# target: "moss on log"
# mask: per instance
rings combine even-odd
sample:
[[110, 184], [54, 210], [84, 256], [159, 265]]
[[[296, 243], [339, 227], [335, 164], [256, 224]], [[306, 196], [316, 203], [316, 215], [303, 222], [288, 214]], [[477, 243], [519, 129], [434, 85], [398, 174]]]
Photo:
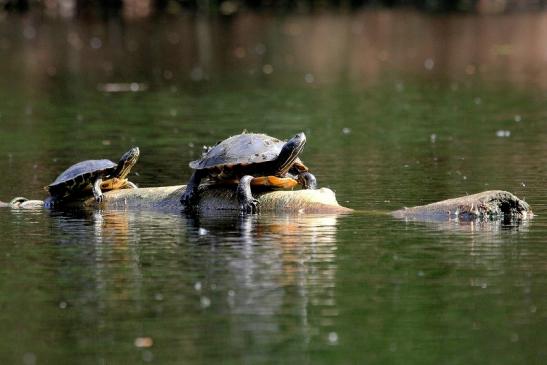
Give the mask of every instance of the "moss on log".
[[392, 212], [393, 217], [400, 218], [418, 220], [433, 220], [462, 219], [494, 219], [504, 217], [508, 217], [522, 219], [530, 218], [534, 215], [529, 204], [508, 192], [498, 190], [494, 190], [446, 200], [426, 205], [403, 209]]

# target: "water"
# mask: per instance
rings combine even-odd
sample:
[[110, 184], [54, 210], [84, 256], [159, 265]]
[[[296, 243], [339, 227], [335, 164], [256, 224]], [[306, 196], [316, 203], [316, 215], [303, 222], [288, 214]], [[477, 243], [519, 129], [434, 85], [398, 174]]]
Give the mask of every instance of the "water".
[[[74, 211], [62, 213], [0, 210], [1, 243], [0, 266], [0, 357], [3, 363], [326, 363], [541, 363], [545, 356], [547, 306], [544, 238], [547, 232], [546, 197], [545, 109], [547, 77], [544, 71], [546, 15], [541, 13], [498, 17], [462, 16], [431, 16], [399, 11], [372, 11], [355, 14], [275, 17], [268, 15], [244, 14], [229, 18], [182, 17], [126, 22], [72, 21], [31, 16], [0, 19], [0, 197], [5, 201], [14, 196], [45, 198], [43, 188], [71, 163], [90, 158], [117, 158], [133, 144], [141, 147], [141, 158], [129, 178], [140, 186], [161, 186], [185, 183], [191, 173], [186, 163], [198, 157], [202, 147], [245, 129], [285, 138], [304, 130], [309, 140], [302, 157], [323, 186], [332, 187], [341, 203], [357, 210], [355, 214], [294, 216], [264, 214], [251, 217], [218, 216], [188, 219], [181, 215], [142, 211]], [[387, 211], [490, 189], [505, 189], [528, 201], [538, 216], [527, 222], [481, 222], [407, 223], [390, 218]], [[110, 92], [119, 87], [132, 91]]]

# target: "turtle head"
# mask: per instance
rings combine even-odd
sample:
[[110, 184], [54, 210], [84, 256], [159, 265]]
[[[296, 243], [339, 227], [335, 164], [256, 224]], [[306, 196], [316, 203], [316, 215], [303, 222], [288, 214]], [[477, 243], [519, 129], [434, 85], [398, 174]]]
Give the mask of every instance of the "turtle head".
[[306, 142], [306, 137], [304, 133], [300, 132], [290, 139], [284, 144], [276, 161], [279, 162], [278, 172], [282, 175], [286, 174], [292, 166], [294, 162], [302, 151]]
[[140, 155], [140, 151], [138, 147], [134, 147], [130, 149], [130, 150], [123, 154], [118, 163], [118, 165], [114, 174], [115, 177], [122, 179], [126, 178], [130, 171], [137, 161]]

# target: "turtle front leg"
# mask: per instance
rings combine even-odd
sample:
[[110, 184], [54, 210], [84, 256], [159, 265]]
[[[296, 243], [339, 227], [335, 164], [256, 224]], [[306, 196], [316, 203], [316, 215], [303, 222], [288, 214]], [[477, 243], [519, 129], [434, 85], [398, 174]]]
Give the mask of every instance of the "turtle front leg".
[[298, 181], [302, 186], [305, 189], [309, 189], [313, 190], [317, 188], [317, 181], [314, 175], [308, 172], [303, 172], [298, 175]]
[[203, 173], [197, 169], [192, 175], [186, 186], [186, 188], [180, 200], [180, 201], [184, 208], [189, 208], [193, 206], [193, 205], [197, 205], [198, 197], [198, 188], [201, 181], [203, 177]]
[[240, 209], [241, 213], [247, 214], [251, 214], [258, 213], [259, 203], [257, 199], [253, 198], [250, 185], [254, 176], [246, 175], [241, 178], [236, 191]]
[[101, 186], [102, 182], [103, 182], [101, 178], [97, 178], [94, 182], [93, 184], [92, 191], [94, 196], [97, 203], [101, 203], [102, 202], [104, 198], [104, 194], [102, 193]]

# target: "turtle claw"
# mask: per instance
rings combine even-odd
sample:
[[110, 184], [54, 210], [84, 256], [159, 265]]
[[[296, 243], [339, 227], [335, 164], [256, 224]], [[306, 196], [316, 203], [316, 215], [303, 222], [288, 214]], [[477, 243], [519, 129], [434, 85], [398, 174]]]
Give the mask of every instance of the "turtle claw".
[[184, 204], [183, 202], [182, 207], [182, 211], [186, 213], [192, 214], [197, 213], [198, 209], [197, 205], [189, 204]]
[[195, 205], [193, 194], [187, 193], [185, 192], [180, 199], [180, 202], [184, 208], [185, 209], [189, 209]]
[[98, 204], [101, 204], [104, 200], [104, 194], [100, 194], [102, 195], [98, 195], [95, 199]]
[[259, 211], [259, 204], [258, 200], [253, 198], [253, 199], [245, 203], [240, 204], [240, 211], [241, 215], [252, 214], [257, 214]]
[[191, 196], [185, 192], [181, 197], [180, 199], [180, 203], [185, 207], [189, 206]]
[[182, 209], [185, 213], [190, 214], [195, 214], [198, 210], [198, 205], [199, 201], [198, 196], [190, 191], [187, 193], [188, 192], [183, 193], [182, 197], [180, 198], [180, 202], [182, 206]]

